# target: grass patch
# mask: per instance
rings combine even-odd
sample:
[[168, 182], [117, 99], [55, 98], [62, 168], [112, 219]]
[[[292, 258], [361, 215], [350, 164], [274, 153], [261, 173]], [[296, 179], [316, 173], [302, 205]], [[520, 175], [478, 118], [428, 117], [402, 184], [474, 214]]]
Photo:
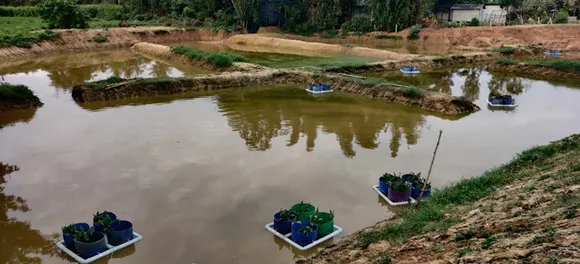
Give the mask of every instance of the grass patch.
[[367, 63], [353, 62], [330, 62], [328, 63], [320, 63], [315, 66], [317, 66], [326, 69], [324, 70], [335, 71], [346, 71], [354, 69], [363, 68], [368, 67]]
[[343, 46], [348, 48], [352, 48], [357, 46], [353, 44], [352, 44], [344, 44]]
[[198, 61], [207, 60], [213, 64], [217, 67], [226, 67], [231, 66], [233, 62], [247, 62], [247, 59], [239, 55], [231, 53], [225, 52], [208, 52], [194, 49], [186, 47], [181, 46], [179, 47], [173, 47], [172, 50], [174, 53], [179, 54], [186, 56], [193, 61]]
[[515, 49], [512, 47], [500, 47], [502, 48], [493, 49], [493, 53], [494, 52], [500, 53], [506, 55], [510, 55], [514, 53]]
[[380, 39], [397, 40], [397, 41], [399, 40], [403, 40], [403, 37], [394, 35], [375, 35], [375, 38]]
[[334, 38], [338, 37], [339, 34], [338, 30], [334, 29], [330, 29], [332, 30], [328, 30], [323, 34], [319, 36], [322, 38]]
[[459, 241], [468, 240], [474, 237], [475, 237], [475, 232], [472, 230], [468, 230], [466, 231], [460, 232], [456, 234], [455, 241]]
[[501, 65], [514, 65], [519, 64], [519, 62], [511, 59], [505, 58], [498, 58], [496, 62], [497, 63]]
[[[39, 98], [25, 85], [14, 85], [6, 83], [0, 83], [0, 105], [6, 104], [9, 108], [10, 104], [40, 106], [42, 105]], [[0, 107], [1, 111], [3, 107]]]
[[580, 60], [562, 59], [552, 59], [548, 60], [544, 60], [535, 62], [532, 64], [536, 65], [559, 70], [568, 71], [580, 71]]
[[462, 220], [453, 217], [445, 219], [444, 215], [453, 211], [454, 206], [468, 204], [490, 195], [498, 189], [519, 179], [530, 177], [530, 169], [536, 166], [542, 166], [545, 161], [559, 153], [563, 153], [580, 149], [576, 143], [580, 143], [580, 137], [573, 137], [570, 144], [548, 145], [533, 147], [518, 154], [508, 163], [484, 173], [478, 177], [463, 179], [455, 183], [434, 191], [430, 197], [424, 200], [419, 208], [411, 207], [398, 211], [397, 216], [402, 221], [389, 224], [376, 230], [365, 232], [359, 237], [358, 245], [364, 247], [382, 240], [399, 241], [404, 241], [413, 236], [434, 231], [444, 232], [452, 225]]
[[106, 36], [96, 35], [98, 36], [94, 36], [93, 39], [94, 42], [101, 43], [106, 42], [108, 37]]
[[405, 88], [402, 90], [402, 94], [406, 97], [413, 98], [421, 98], [423, 95], [422, 91], [420, 89], [413, 87], [407, 87], [409, 88]]
[[497, 241], [497, 237], [493, 236], [491, 236], [487, 238], [481, 243], [481, 248], [484, 249], [488, 249]]
[[465, 247], [467, 248], [460, 249], [457, 254], [457, 258], [461, 258], [468, 254], [469, 253], [474, 252], [475, 250], [474, 248], [470, 247]]
[[121, 78], [116, 76], [112, 76], [108, 78], [103, 80], [91, 82], [87, 82], [82, 85], [92, 88], [104, 88], [109, 85], [125, 81], [128, 79]]
[[553, 225], [549, 225], [551, 226], [546, 227], [543, 234], [541, 235], [534, 236], [534, 237], [529, 243], [530, 246], [535, 245], [546, 243], [550, 243], [555, 241], [557, 234], [557, 230], [555, 226]]

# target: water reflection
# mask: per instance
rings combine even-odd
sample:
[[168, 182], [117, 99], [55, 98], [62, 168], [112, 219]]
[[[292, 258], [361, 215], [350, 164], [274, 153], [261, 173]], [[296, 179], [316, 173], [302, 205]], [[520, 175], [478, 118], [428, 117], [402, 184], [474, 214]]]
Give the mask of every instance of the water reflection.
[[4, 194], [5, 185], [10, 174], [19, 171], [19, 167], [0, 162], [0, 235], [0, 263], [12, 264], [21, 263], [42, 263], [40, 256], [53, 256], [57, 255], [58, 251], [54, 245], [54, 240], [42, 234], [37, 230], [33, 229], [28, 222], [19, 221], [15, 218], [7, 216], [9, 211], [26, 213], [31, 210], [22, 197]]
[[228, 123], [244, 140], [248, 149], [263, 151], [271, 148], [271, 142], [274, 137], [282, 136], [287, 137], [287, 146], [297, 145], [301, 137], [305, 137], [304, 148], [308, 151], [313, 151], [319, 131], [336, 135], [337, 140], [344, 155], [350, 158], [356, 156], [355, 144], [365, 149], [374, 149], [380, 146], [379, 135], [390, 131], [392, 135], [389, 145], [392, 157], [396, 157], [400, 148], [402, 139], [405, 138], [407, 145], [415, 145], [420, 136], [419, 129], [425, 122], [422, 112], [414, 111], [391, 111], [398, 106], [383, 104], [375, 104], [358, 101], [354, 97], [334, 94], [323, 97], [314, 97], [309, 95], [297, 86], [282, 88], [263, 88], [259, 89], [249, 88], [240, 89], [239, 92], [225, 93], [220, 93], [217, 98], [218, 107], [228, 119]]
[[470, 69], [466, 69], [459, 72], [459, 75], [465, 77], [465, 81], [461, 88], [463, 92], [463, 96], [467, 98], [467, 99], [471, 101], [475, 101], [479, 99], [480, 89], [479, 81], [482, 70], [481, 68], [472, 68]]
[[209, 73], [209, 71], [204, 69], [184, 65], [172, 66], [170, 62], [155, 61], [151, 58], [139, 55], [134, 53], [130, 50], [116, 50], [112, 51], [105, 51], [68, 54], [61, 54], [49, 56], [44, 56], [36, 60], [38, 58], [6, 62], [0, 64], [0, 75], [16, 73], [25, 74], [32, 74], [40, 69], [47, 72], [50, 79], [51, 86], [58, 88], [69, 88], [77, 84], [92, 80], [101, 76], [108, 76], [113, 75], [125, 78], [148, 77], [180, 77], [184, 75], [193, 75]]
[[22, 122], [27, 123], [33, 119], [35, 115], [37, 110], [36, 108], [31, 108], [33, 109], [20, 110], [16, 110], [4, 112], [0, 112], [0, 129]]

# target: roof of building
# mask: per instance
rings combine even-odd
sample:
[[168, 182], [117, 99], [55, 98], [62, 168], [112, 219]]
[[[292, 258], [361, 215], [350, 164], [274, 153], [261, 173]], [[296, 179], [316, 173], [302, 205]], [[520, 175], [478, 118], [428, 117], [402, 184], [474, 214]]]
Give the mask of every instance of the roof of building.
[[485, 5], [483, 4], [454, 4], [451, 8], [451, 10], [476, 10], [485, 9]]

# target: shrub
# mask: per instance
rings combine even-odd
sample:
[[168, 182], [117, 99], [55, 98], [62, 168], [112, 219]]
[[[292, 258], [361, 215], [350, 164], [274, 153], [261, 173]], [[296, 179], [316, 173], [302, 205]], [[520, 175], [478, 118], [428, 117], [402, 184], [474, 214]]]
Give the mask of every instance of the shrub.
[[343, 23], [341, 27], [343, 31], [350, 32], [354, 32], [365, 33], [373, 31], [373, 27], [369, 16], [358, 16], [347, 22]]
[[98, 35], [94, 37], [93, 36], [93, 41], [99, 43], [106, 42], [107, 40], [107, 36], [104, 36]]
[[321, 35], [322, 38], [334, 38], [338, 36], [338, 30], [334, 29], [330, 29], [332, 30], [327, 30], [325, 34]]
[[457, 22], [451, 21], [447, 21], [449, 22], [445, 22], [444, 25], [445, 27], [450, 28], [455, 28], [459, 27], [459, 24]]
[[471, 26], [478, 26], [480, 25], [480, 21], [478, 19], [474, 17], [474, 19], [473, 17], [469, 24]]
[[196, 18], [195, 11], [192, 9], [188, 7], [185, 7], [183, 10], [182, 14], [184, 17], [191, 18]]
[[505, 55], [509, 55], [514, 53], [515, 49], [512, 47], [502, 47], [500, 48], [495, 49], [492, 51], [497, 52]]
[[88, 18], [72, 0], [44, 0], [39, 6], [41, 17], [43, 21], [47, 23], [49, 28], [87, 28], [88, 24], [87, 22]]
[[568, 23], [568, 18], [569, 16], [567, 10], [561, 10], [555, 15], [554, 22], [556, 24], [563, 24]]
[[106, 20], [118, 20], [122, 18], [123, 14], [123, 10], [122, 6], [110, 4], [97, 4], [93, 5], [79, 5], [80, 10], [90, 18], [96, 18]]
[[376, 35], [375, 38], [380, 39], [398, 40], [400, 40], [404, 39], [400, 36], [392, 35]]
[[410, 28], [409, 33], [407, 37], [407, 39], [411, 40], [415, 40], [419, 39], [419, 35], [421, 31], [421, 25], [415, 25]]

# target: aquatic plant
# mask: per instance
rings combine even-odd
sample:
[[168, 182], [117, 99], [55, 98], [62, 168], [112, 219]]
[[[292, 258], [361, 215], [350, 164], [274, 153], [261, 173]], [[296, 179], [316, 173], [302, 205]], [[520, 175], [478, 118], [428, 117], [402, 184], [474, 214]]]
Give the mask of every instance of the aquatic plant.
[[395, 178], [389, 182], [389, 188], [393, 190], [398, 192], [402, 192], [409, 191], [409, 185], [402, 180], [401, 178], [397, 177]]
[[318, 208], [317, 207], [315, 214], [311, 216], [310, 217], [310, 222], [317, 225], [322, 225], [327, 223], [333, 220], [334, 218], [334, 211], [332, 210], [329, 211], [329, 213], [323, 212], [319, 212]]
[[75, 235], [76, 232], [78, 232], [77, 226], [74, 224], [68, 224], [70, 225], [64, 226], [62, 228], [62, 233], [65, 235]]
[[314, 232], [314, 227], [310, 224], [308, 225], [307, 225], [300, 227], [297, 231], [300, 233], [307, 235], [313, 232]]
[[98, 239], [94, 236], [95, 232], [94, 228], [92, 226], [89, 230], [85, 230], [83, 229], [79, 230], [76, 232], [74, 234], [75, 239], [80, 242], [87, 243], [93, 242], [100, 239], [101, 238]]

